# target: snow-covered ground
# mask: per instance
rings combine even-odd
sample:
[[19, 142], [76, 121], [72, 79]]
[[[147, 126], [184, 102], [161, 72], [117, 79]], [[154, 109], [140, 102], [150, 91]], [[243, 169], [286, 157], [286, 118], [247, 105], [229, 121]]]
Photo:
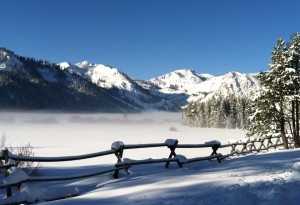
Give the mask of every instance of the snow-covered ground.
[[[45, 204], [186, 204], [299, 204], [300, 196], [300, 149], [290, 151], [280, 151], [263, 154], [251, 155], [225, 160], [220, 163], [213, 161], [204, 161], [187, 164], [181, 169], [173, 162], [167, 170], [163, 164], [140, 165], [132, 167], [129, 176], [122, 171], [119, 179], [115, 179], [109, 174], [84, 179], [61, 182], [33, 183], [22, 188], [22, 197], [28, 194], [33, 198], [59, 197], [66, 195], [79, 195], [72, 198], [49, 202], [42, 202]], [[213, 140], [218, 140], [222, 143], [226, 143], [228, 139], [244, 138], [245, 132], [241, 130], [237, 130], [194, 128], [185, 127], [180, 125], [181, 115], [176, 113], [155, 113], [128, 115], [112, 114], [52, 114], [0, 113], [0, 130], [8, 135], [8, 145], [17, 146], [30, 142], [34, 148], [35, 156], [63, 156], [83, 154], [101, 151], [109, 150], [113, 141], [122, 141], [126, 144], [149, 143], [163, 143], [167, 138], [178, 139], [180, 143], [190, 144], [195, 143], [200, 144]], [[60, 163], [42, 163], [42, 176], [67, 176], [71, 174], [80, 174], [98, 171], [113, 167], [116, 162], [116, 156], [106, 156], [87, 160]], [[169, 157], [169, 149], [161, 147], [124, 151], [124, 158], [138, 159], [159, 158]], [[176, 149], [176, 153], [184, 155], [188, 158], [203, 156], [207, 156], [211, 153], [210, 149]], [[230, 150], [220, 149], [219, 152], [226, 154]], [[5, 202], [4, 198], [0, 200], [0, 204]]]

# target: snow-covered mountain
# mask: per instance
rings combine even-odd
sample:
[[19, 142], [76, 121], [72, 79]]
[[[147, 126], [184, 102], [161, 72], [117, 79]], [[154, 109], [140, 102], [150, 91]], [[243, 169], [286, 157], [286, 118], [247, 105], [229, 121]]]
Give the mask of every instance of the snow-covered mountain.
[[233, 71], [224, 75], [218, 76], [213, 77], [203, 82], [198, 84], [193, 88], [189, 92], [190, 98], [189, 96], [189, 101], [193, 101], [198, 100], [204, 101], [214, 96], [218, 96], [225, 97], [231, 95], [252, 97], [259, 89], [259, 84], [257, 78], [257, 74], [244, 74], [237, 72]]
[[189, 90], [193, 89], [195, 86], [215, 76], [208, 74], [199, 74], [192, 70], [187, 69], [183, 69], [181, 70], [177, 70], [175, 71], [156, 78], [150, 79], [149, 82], [158, 87], [161, 92], [166, 93], [189, 93]]
[[167, 94], [184, 94], [187, 98], [187, 102], [200, 100], [204, 101], [214, 96], [221, 96], [225, 97], [229, 95], [235, 95], [246, 96], [251, 97], [259, 88], [259, 86], [257, 78], [257, 74], [244, 74], [237, 72], [233, 71], [226, 74], [225, 75], [215, 76], [208, 74], [200, 74], [188, 69], [181, 70], [177, 70], [162, 76], [145, 81], [140, 84], [147, 88], [157, 90], [162, 93]]
[[160, 96], [151, 93], [148, 89], [141, 86], [137, 82], [133, 80], [124, 73], [113, 67], [107, 66], [100, 64], [96, 64], [88, 61], [84, 61], [76, 64], [72, 64], [65, 62], [59, 64], [62, 70], [65, 70], [73, 74], [76, 74], [85, 78], [89, 80], [96, 85], [102, 88], [109, 89], [111, 90], [112, 94], [118, 98], [132, 103], [138, 107], [143, 110], [159, 109], [166, 110], [178, 110], [181, 104], [179, 106], [177, 101], [171, 102]]
[[76, 64], [72, 64], [65, 62], [59, 64], [62, 69], [65, 70], [69, 71], [71, 73], [75, 73], [90, 80], [95, 84], [96, 84], [100, 87], [111, 89], [109, 88], [116, 88], [130, 91], [134, 91], [136, 90], [136, 86], [134, 81], [130, 79], [127, 75], [115, 68], [107, 66], [100, 64], [96, 64], [88, 61], [84, 61]]
[[68, 72], [63, 70], [58, 66], [45, 61], [22, 57], [16, 55], [12, 52], [6, 49], [0, 48], [1, 55], [0, 60], [1, 69], [0, 72], [0, 109], [27, 110], [46, 110], [69, 111], [87, 111], [110, 112], [134, 112], [142, 110], [139, 107], [131, 103], [121, 100], [114, 96], [108, 91], [96, 85], [89, 80], [84, 78], [79, 75]]
[[[201, 74], [189, 69], [182, 69], [148, 80], [133, 80], [127, 75], [116, 68], [86, 61], [74, 64], [66, 62], [61, 63], [57, 65], [45, 61], [37, 60], [16, 55], [12, 52], [6, 49], [0, 49], [0, 80], [2, 85], [12, 82], [18, 84], [23, 83], [22, 87], [17, 87], [20, 92], [17, 96], [7, 88], [2, 87], [6, 95], [1, 99], [10, 98], [16, 99], [14, 103], [21, 107], [23, 106], [22, 102], [18, 102], [18, 98], [26, 98], [28, 105], [35, 104], [30, 100], [38, 102], [38, 98], [31, 98], [24, 96], [18, 96], [27, 92], [34, 93], [38, 96], [42, 92], [46, 93], [50, 91], [51, 101], [49, 99], [42, 103], [46, 110], [50, 102], [57, 103], [52, 97], [59, 95], [58, 100], [66, 96], [74, 96], [70, 103], [79, 105], [73, 107], [86, 107], [92, 105], [97, 107], [104, 102], [100, 100], [98, 106], [96, 98], [102, 98], [109, 102], [113, 99], [115, 107], [125, 110], [124, 106], [134, 110], [157, 110], [178, 111], [190, 101], [204, 101], [214, 96], [226, 96], [230, 94], [252, 96], [259, 88], [257, 74], [244, 74], [237, 72], [230, 72], [224, 75], [219, 76], [215, 76], [208, 74]], [[84, 94], [94, 99], [84, 99]], [[93, 103], [87, 103], [80, 105], [83, 101]], [[61, 101], [58, 105], [63, 107]], [[4, 102], [8, 106], [10, 102]], [[80, 98], [76, 95], [83, 95]], [[23, 92], [22, 89], [28, 89]]]

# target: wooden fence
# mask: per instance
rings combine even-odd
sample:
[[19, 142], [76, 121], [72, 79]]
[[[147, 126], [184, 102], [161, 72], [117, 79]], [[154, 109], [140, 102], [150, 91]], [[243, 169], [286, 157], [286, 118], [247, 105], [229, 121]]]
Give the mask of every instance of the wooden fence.
[[[5, 178], [1, 184], [0, 182], [0, 189], [6, 189], [6, 194], [7, 196], [5, 204], [17, 203], [22, 203], [25, 201], [10, 201], [12, 194], [12, 187], [20, 188], [23, 183], [39, 182], [60, 181], [79, 179], [109, 173], [113, 173], [114, 178], [118, 178], [120, 170], [125, 170], [126, 174], [130, 174], [130, 167], [138, 165], [156, 163], [164, 163], [166, 168], [168, 168], [170, 163], [175, 162], [180, 168], [189, 163], [207, 160], [212, 160], [214, 159], [220, 162], [226, 158], [233, 156], [237, 156], [252, 153], [267, 151], [273, 149], [282, 148], [281, 138], [278, 136], [268, 136], [263, 138], [249, 139], [245, 141], [237, 141], [221, 145], [220, 141], [212, 141], [201, 144], [178, 144], [178, 140], [174, 139], [168, 139], [163, 143], [141, 144], [124, 144], [123, 142], [119, 141], [113, 143], [110, 150], [89, 154], [74, 156], [52, 157], [40, 157], [20, 156], [12, 154], [6, 149], [2, 150], [0, 156], [0, 168], [4, 173]], [[32, 177], [25, 174], [20, 175], [24, 177], [18, 177], [15, 179], [11, 180], [10, 177], [14, 172], [14, 170], [20, 170], [15, 168], [15, 161], [46, 162], [57, 162], [87, 159], [97, 157], [105, 156], [106, 155], [115, 155], [117, 159], [116, 164], [109, 169], [103, 170], [96, 172], [77, 175], [50, 177]], [[154, 148], [155, 147], [167, 147], [170, 151], [168, 158], [139, 160], [129, 159], [123, 160], [124, 151], [130, 149]], [[196, 148], [211, 148], [212, 150], [210, 154], [206, 156], [202, 156], [187, 159], [185, 156], [177, 154], [178, 150], [183, 149], [194, 149]], [[224, 148], [231, 148], [230, 152], [224, 155], [216, 151]], [[289, 140], [290, 147], [292, 145], [291, 138]]]

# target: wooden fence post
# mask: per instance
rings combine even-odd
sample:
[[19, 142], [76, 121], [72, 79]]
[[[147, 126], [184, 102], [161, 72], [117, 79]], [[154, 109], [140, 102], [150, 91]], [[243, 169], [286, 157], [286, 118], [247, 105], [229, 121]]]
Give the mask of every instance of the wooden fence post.
[[[267, 144], [267, 146], [265, 147], [273, 146], [272, 137], [273, 136], [270, 136], [266, 139], [268, 139]], [[276, 146], [274, 148], [276, 151]]]
[[[176, 155], [175, 150], [178, 144], [178, 140], [175, 140], [175, 143], [172, 145], [168, 145], [168, 149], [169, 148], [171, 152], [168, 158], [169, 158], [169, 159], [173, 157], [173, 156], [176, 157]], [[178, 161], [177, 162], [178, 166], [181, 168], [182, 168], [182, 164]], [[166, 162], [166, 165], [165, 165], [167, 169], [169, 166], [170, 162]]]
[[250, 152], [252, 153], [253, 148], [255, 150], [257, 150], [255, 144], [255, 139], [254, 139], [250, 141], [249, 142]]
[[[3, 151], [2, 149], [2, 152], [5, 164], [8, 164], [9, 160], [9, 152], [7, 148], [6, 147]], [[6, 191], [7, 197], [11, 197], [12, 195], [12, 191], [10, 187], [6, 189]], [[8, 172], [9, 167], [8, 165], [5, 169], [5, 177], [8, 177], [9, 175], [9, 170]]]
[[259, 148], [260, 150], [264, 147], [268, 152], [268, 148], [264, 145], [264, 142], [266, 138], [262, 138], [261, 140], [261, 144]]
[[243, 150], [247, 150], [247, 143], [244, 142], [243, 144], [242, 142], [243, 146], [241, 150], [241, 153], [245, 151]]
[[237, 144], [236, 143], [231, 145], [231, 149], [230, 153], [232, 153], [236, 151], [236, 148]]
[[[221, 144], [219, 143], [217, 144], [212, 145], [213, 153], [212, 151], [211, 156], [216, 155], [217, 155], [217, 151]], [[218, 162], [220, 163], [221, 161], [220, 157], [217, 157]]]
[[[111, 148], [115, 151], [115, 156], [116, 156], [118, 160], [117, 163], [119, 163], [123, 161], [122, 159], [123, 157], [124, 147], [124, 143], [120, 141], [118, 141], [113, 143]], [[119, 176], [119, 170], [117, 170], [115, 171], [113, 176], [117, 179]], [[126, 173], [129, 174], [130, 172], [129, 173], [129, 168], [125, 168]]]

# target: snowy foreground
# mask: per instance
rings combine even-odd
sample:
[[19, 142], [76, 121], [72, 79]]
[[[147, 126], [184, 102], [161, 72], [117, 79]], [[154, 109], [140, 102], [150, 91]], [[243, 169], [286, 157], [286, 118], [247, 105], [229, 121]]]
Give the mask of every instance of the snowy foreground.
[[[119, 179], [115, 179], [109, 174], [78, 180], [29, 184], [23, 189], [22, 196], [29, 196], [33, 198], [57, 198], [67, 195], [76, 197], [49, 202], [43, 202], [42, 204], [149, 204], [247, 204], [299, 204], [300, 196], [300, 149], [290, 151], [279, 151], [262, 154], [251, 155], [222, 161], [221, 163], [205, 161], [188, 164], [181, 169], [173, 162], [167, 170], [163, 164], [142, 165], [131, 167], [129, 176], [122, 171]], [[180, 143], [202, 143], [213, 140], [218, 140], [225, 144], [228, 139], [238, 139], [244, 137], [244, 131], [236, 130], [187, 128], [180, 125], [180, 114], [152, 113], [144, 115], [81, 115], [31, 114], [1, 113], [0, 118], [0, 130], [8, 135], [8, 143], [12, 146], [17, 146], [30, 142], [34, 148], [35, 156], [62, 156], [83, 154], [108, 150], [114, 141], [122, 141], [126, 144], [147, 143], [156, 143], [163, 142], [168, 138], [178, 139]], [[42, 163], [41, 176], [67, 176], [71, 174], [82, 174], [110, 168], [116, 163], [116, 159], [113, 155], [91, 159], [64, 163]], [[169, 152], [168, 148], [149, 148], [134, 150], [125, 150], [124, 157], [134, 159], [163, 158], [168, 157]], [[211, 153], [210, 149], [177, 149], [175, 153], [184, 155], [188, 158], [203, 156], [207, 156]], [[219, 149], [220, 153], [226, 154], [229, 150]], [[1, 198], [0, 203], [5, 201]], [[1, 192], [2, 197], [5, 192]]]

